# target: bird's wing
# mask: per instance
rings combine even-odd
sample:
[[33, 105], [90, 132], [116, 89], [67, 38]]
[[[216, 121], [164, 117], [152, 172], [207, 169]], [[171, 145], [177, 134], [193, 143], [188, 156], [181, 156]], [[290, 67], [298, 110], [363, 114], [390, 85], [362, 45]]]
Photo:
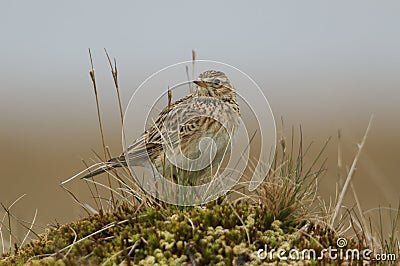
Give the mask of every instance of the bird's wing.
[[[189, 95], [179, 100], [164, 108], [160, 113], [157, 119], [150, 128], [143, 133], [132, 145], [128, 147], [127, 152], [130, 160], [139, 160], [148, 156], [151, 158], [159, 154], [163, 149], [163, 144], [173, 146], [179, 143], [180, 139], [185, 138], [185, 139], [197, 132], [202, 118], [198, 117], [200, 113], [198, 109], [193, 109], [193, 96]], [[179, 128], [180, 121], [184, 121], [188, 116], [196, 118], [190, 120], [190, 122]], [[122, 155], [116, 159], [125, 162], [125, 156]]]
[[206, 116], [204, 106], [199, 106], [202, 104], [207, 104], [207, 101], [197, 101], [191, 94], [165, 108], [163, 110], [159, 115], [157, 119], [149, 129], [128, 148], [127, 153], [129, 155], [129, 159], [135, 160], [149, 156], [151, 158], [158, 155], [163, 149], [163, 145], [168, 145], [171, 147], [189, 142], [192, 140], [201, 136], [207, 131], [212, 123], [209, 123], [212, 118]]

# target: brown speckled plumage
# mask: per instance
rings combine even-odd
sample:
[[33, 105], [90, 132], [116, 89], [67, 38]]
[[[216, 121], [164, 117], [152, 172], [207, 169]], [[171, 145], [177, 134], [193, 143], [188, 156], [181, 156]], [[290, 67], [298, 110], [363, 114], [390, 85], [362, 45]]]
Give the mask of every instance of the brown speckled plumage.
[[[200, 74], [198, 80], [193, 82], [197, 85], [196, 90], [191, 94], [167, 106], [159, 115], [157, 119], [151, 127], [147, 130], [128, 148], [126, 153], [117, 157], [110, 160], [107, 165], [99, 168], [83, 177], [91, 177], [106, 171], [112, 167], [127, 166], [127, 159], [130, 165], [138, 165], [149, 166], [147, 158], [149, 158], [160, 174], [170, 173], [174, 176], [181, 170], [172, 165], [165, 157], [165, 153], [164, 149], [165, 145], [169, 145], [175, 149], [180, 149], [185, 156], [190, 159], [194, 159], [200, 156], [199, 146], [201, 139], [207, 137], [213, 138], [217, 146], [216, 155], [210, 166], [196, 173], [195, 176], [201, 176], [221, 162], [225, 154], [230, 152], [231, 138], [228, 132], [234, 137], [239, 125], [240, 112], [236, 97], [236, 93], [229, 80], [223, 72], [213, 70], [209, 70]], [[127, 153], [130, 158], [124, 158]]]

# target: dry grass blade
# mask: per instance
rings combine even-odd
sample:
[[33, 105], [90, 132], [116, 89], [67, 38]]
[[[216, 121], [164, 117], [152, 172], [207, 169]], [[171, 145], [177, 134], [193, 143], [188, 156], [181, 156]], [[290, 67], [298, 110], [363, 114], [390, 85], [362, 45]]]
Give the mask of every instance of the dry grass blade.
[[332, 228], [339, 213], [340, 208], [342, 204], [344, 197], [346, 193], [351, 180], [355, 172], [357, 163], [361, 154], [361, 152], [365, 144], [367, 136], [369, 132], [372, 123], [373, 117], [372, 115], [371, 117], [366, 130], [364, 134], [363, 138], [360, 144], [358, 144], [358, 150], [352, 164], [343, 187], [339, 196], [330, 224]]
[[[11, 246], [13, 234], [12, 232], [11, 221], [11, 216], [10, 209], [5, 207], [1, 202], [1, 205], [6, 213], [7, 214], [8, 226], [9, 239], [8, 243], [9, 242], [10, 247], [9, 248], [11, 253]], [[16, 238], [15, 235], [14, 238]]]
[[71, 196], [73, 200], [85, 210], [88, 215], [90, 215], [90, 214], [89, 210], [87, 210], [85, 205], [81, 202], [80, 201], [74, 194], [73, 192], [72, 192], [64, 186], [62, 185], [60, 186]]
[[76, 232], [70, 225], [69, 227], [73, 233], [74, 234], [74, 238], [73, 243], [72, 243], [70, 248], [68, 250], [64, 256], [65, 259], [67, 256], [71, 251], [73, 247], [77, 240], [77, 236], [78, 237]]
[[[195, 50], [192, 50], [192, 79], [194, 79], [195, 75], [195, 63], [196, 61], [197, 55]], [[191, 87], [191, 92], [194, 92], [195, 88], [191, 82], [192, 89]]]
[[[111, 187], [110, 187], [99, 182], [94, 181], [90, 180], [87, 181], [90, 182], [91, 182], [95, 184], [108, 190], [109, 190], [114, 193], [122, 199], [125, 197], [120, 193]], [[130, 203], [131, 206], [132, 204], [133, 203], [128, 202], [126, 203]]]
[[169, 85], [168, 88], [168, 108], [170, 108], [172, 101], [172, 90], [171, 92]]
[[190, 81], [193, 80], [195, 76], [195, 64], [197, 55], [195, 51], [196, 50], [192, 50], [192, 70], [191, 77], [190, 79], [189, 71], [189, 67], [187, 66], [185, 66], [186, 74], [188, 82], [189, 90], [190, 93], [194, 93], [195, 89], [195, 85]]
[[[124, 128], [124, 111], [123, 111], [121, 98], [119, 86], [118, 77], [118, 72], [117, 65], [115, 57], [113, 61], [114, 62], [114, 66], [106, 49], [104, 48], [105, 53], [107, 57], [110, 67], [114, 83], [114, 86], [116, 90], [118, 102], [119, 111], [120, 115], [121, 125], [121, 129], [124, 137], [125, 137]], [[118, 173], [115, 171], [114, 170], [114, 174], [118, 177]], [[109, 155], [109, 158], [111, 158], [111, 155]]]
[[352, 182], [350, 182], [351, 190], [352, 190], [354, 199], [356, 203], [357, 209], [360, 215], [361, 226], [363, 229], [364, 234], [368, 245], [369, 247], [373, 247], [372, 236], [366, 229], [367, 228], [368, 228], [367, 223], [363, 214], [360, 202], [358, 198], [357, 194]]
[[38, 210], [36, 209], [35, 208], [35, 213], [32, 221], [24, 238], [21, 243], [21, 246], [24, 245], [24, 244], [26, 240], [29, 235], [30, 232], [32, 232], [38, 237], [40, 236], [38, 235], [34, 232], [33, 231], [32, 229], [35, 223], [37, 215]]
[[[96, 196], [94, 194], [89, 184], [85, 181], [90, 192], [95, 202], [97, 208], [98, 210], [101, 205], [101, 209], [103, 209], [102, 203], [100, 199], [100, 195], [97, 186], [95, 186]], [[87, 164], [85, 160], [82, 159], [83, 164], [85, 165], [86, 169], [89, 169], [89, 165]], [[93, 180], [93, 177], [92, 178]], [[100, 206], [99, 205], [100, 203]]]
[[121, 125], [123, 128], [123, 111], [122, 104], [119, 87], [118, 76], [118, 72], [116, 60], [114, 57], [114, 66], [106, 49], [104, 48], [111, 70], [112, 76], [113, 76], [114, 84], [116, 91], [118, 99], [118, 104], [120, 113]]
[[343, 158], [342, 151], [342, 135], [340, 130], [338, 130], [338, 154], [337, 161], [338, 173], [337, 171], [338, 180], [340, 187], [343, 185], [343, 175], [342, 173], [343, 169], [343, 161], [342, 156]]
[[[102, 122], [100, 111], [100, 107], [99, 102], [98, 93], [95, 75], [94, 66], [91, 51], [89, 47], [89, 54], [91, 66], [91, 69], [89, 73], [91, 78], [94, 90], [96, 102], [97, 114], [101, 137], [104, 154], [104, 160], [107, 161], [107, 156], [106, 147]], [[111, 192], [111, 197], [113, 204], [115, 203], [114, 198], [112, 191]], [[108, 179], [110, 188], [111, 186], [111, 180], [109, 176]]]
[[96, 104], [97, 108], [97, 114], [100, 131], [101, 136], [102, 144], [104, 151], [105, 160], [107, 160], [106, 155], [106, 148], [104, 134], [101, 117], [99, 101], [95, 73], [93, 61], [91, 51], [89, 48], [89, 54], [90, 58], [91, 68], [90, 72], [89, 72], [93, 86], [94, 91], [95, 95]]
[[193, 86], [190, 81], [191, 79], [189, 73], [189, 67], [187, 66], [185, 66], [185, 71], [188, 82], [189, 91], [191, 94], [194, 90], [193, 91]]
[[23, 194], [14, 201], [8, 208], [6, 207], [1, 203], [1, 205], [5, 211], [5, 215], [4, 213], [1, 223], [0, 221], [0, 234], [2, 241], [2, 245], [3, 253], [5, 253], [5, 247], [4, 242], [2, 229], [4, 225], [4, 221], [7, 216], [8, 220], [8, 228], [9, 236], [8, 245], [11, 252], [12, 242], [12, 237], [13, 237], [11, 225], [11, 208], [24, 197], [27, 195], [25, 194]]
[[[3, 235], [1, 223], [0, 225], [0, 235], [2, 250], [2, 254], [6, 253], [5, 252], [5, 243]], [[9, 244], [8, 245], [9, 247]]]

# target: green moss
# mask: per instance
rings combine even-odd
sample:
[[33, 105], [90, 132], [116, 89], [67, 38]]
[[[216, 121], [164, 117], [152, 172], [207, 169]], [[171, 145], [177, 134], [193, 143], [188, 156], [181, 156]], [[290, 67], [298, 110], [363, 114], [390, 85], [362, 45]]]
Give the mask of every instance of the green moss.
[[[34, 241], [20, 248], [12, 255], [6, 255], [0, 259], [0, 265], [20, 265], [30, 261], [30, 265], [96, 265], [104, 263], [110, 265], [129, 262], [136, 265], [180, 265], [195, 260], [201, 265], [244, 265], [251, 262], [252, 266], [273, 262], [269, 259], [261, 260], [257, 256], [257, 251], [265, 247], [288, 250], [292, 248], [314, 248], [318, 251], [332, 243], [336, 243], [337, 236], [331, 231], [325, 228], [310, 225], [308, 231], [303, 233], [297, 230], [305, 223], [288, 220], [281, 221], [273, 219], [262, 206], [251, 206], [246, 203], [239, 203], [235, 205], [213, 203], [204, 207], [180, 208], [143, 208], [135, 210], [123, 205], [113, 213], [100, 213], [77, 222], [46, 230], [39, 240]], [[317, 262], [308, 261], [309, 266]]]

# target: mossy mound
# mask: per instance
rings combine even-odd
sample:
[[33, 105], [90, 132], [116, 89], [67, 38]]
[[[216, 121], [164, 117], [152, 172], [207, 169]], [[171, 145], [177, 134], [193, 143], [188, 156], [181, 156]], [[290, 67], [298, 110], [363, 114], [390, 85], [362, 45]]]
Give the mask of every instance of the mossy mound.
[[[14, 254], [0, 258], [0, 265], [69, 265], [204, 265], [267, 265], [278, 259], [275, 257], [260, 258], [257, 253], [266, 247], [270, 250], [274, 248], [288, 250], [294, 248], [301, 250], [307, 248], [313, 248], [318, 252], [324, 248], [336, 245], [337, 236], [331, 230], [302, 222], [295, 222], [289, 218], [281, 221], [273, 219], [272, 215], [268, 214], [263, 206], [254, 206], [246, 203], [228, 204], [214, 204], [203, 207], [180, 208], [174, 207], [161, 207], [133, 209], [126, 206], [121, 206], [113, 213], [100, 213], [77, 222], [56, 227], [48, 230], [39, 239], [17, 249]], [[310, 260], [302, 262], [311, 265], [315, 265], [323, 262]], [[299, 265], [299, 261], [290, 262]]]

